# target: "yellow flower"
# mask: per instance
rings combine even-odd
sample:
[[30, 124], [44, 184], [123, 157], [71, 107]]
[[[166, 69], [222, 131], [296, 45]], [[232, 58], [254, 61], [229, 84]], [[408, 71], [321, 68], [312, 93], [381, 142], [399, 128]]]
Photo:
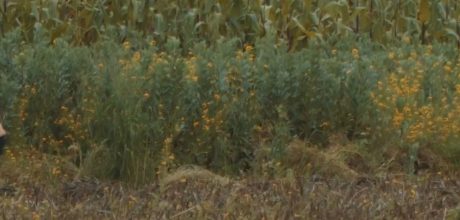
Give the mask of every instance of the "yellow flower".
[[125, 41], [123, 44], [123, 48], [126, 50], [130, 49], [131, 47], [131, 43], [129, 41]]
[[409, 44], [411, 43], [411, 37], [409, 36], [404, 36], [402, 39], [404, 43]]
[[394, 52], [390, 52], [388, 55], [388, 58], [392, 60], [395, 58], [395, 53]]
[[165, 145], [169, 145], [172, 144], [172, 140], [173, 141], [171, 137], [169, 137], [165, 139], [164, 142]]
[[137, 51], [133, 54], [132, 61], [135, 62], [139, 62], [141, 58], [141, 53], [138, 51]]
[[414, 124], [410, 126], [409, 127], [408, 132], [406, 138], [408, 141], [412, 142], [417, 140], [423, 133], [423, 124], [421, 123], [416, 123], [418, 124]]
[[410, 116], [411, 115], [411, 111], [412, 111], [410, 107], [406, 105], [406, 106], [403, 107], [403, 113], [406, 115]]
[[359, 54], [359, 50], [355, 48], [352, 49], [352, 54], [353, 58], [358, 59], [359, 59], [360, 55]]
[[399, 128], [404, 120], [404, 114], [400, 112], [397, 110], [396, 110], [393, 116], [392, 123], [393, 121], [393, 126], [397, 128]]
[[246, 52], [250, 53], [253, 52], [254, 48], [253, 46], [249, 44], [245, 44], [245, 48], [244, 46]]
[[195, 82], [199, 81], [198, 80], [198, 76], [194, 74], [192, 75], [188, 75], [187, 78], [192, 81]]
[[460, 84], [456, 84], [455, 87], [457, 95], [458, 94], [460, 94]]
[[450, 65], [446, 64], [446, 66], [445, 64], [443, 68], [446, 73], [451, 73], [452, 71], [452, 69]]

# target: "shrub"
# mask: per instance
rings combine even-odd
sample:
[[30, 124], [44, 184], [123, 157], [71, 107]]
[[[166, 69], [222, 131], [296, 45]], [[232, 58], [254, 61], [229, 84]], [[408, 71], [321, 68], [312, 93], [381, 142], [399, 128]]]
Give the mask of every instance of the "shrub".
[[50, 44], [37, 33], [34, 44], [24, 45], [19, 42], [18, 33], [13, 33], [1, 41], [9, 47], [3, 47], [0, 56], [7, 57], [1, 77], [9, 79], [1, 89], [9, 119], [15, 124], [27, 142], [47, 152], [57, 154], [70, 154], [69, 146], [78, 146], [79, 156], [74, 160], [90, 174], [112, 178], [122, 178], [138, 184], [151, 181], [182, 164], [199, 164], [220, 173], [236, 174], [243, 170], [258, 169], [268, 162], [273, 164], [286, 159], [286, 148], [294, 137], [323, 148], [328, 147], [331, 135], [342, 133], [350, 140], [361, 143], [365, 150], [373, 151], [391, 146], [411, 150], [410, 161], [416, 160], [418, 147], [431, 147], [442, 152], [446, 150], [452, 159], [458, 159], [457, 151], [452, 147], [456, 140], [457, 112], [457, 63], [454, 52], [439, 45], [420, 47], [384, 48], [367, 40], [345, 39], [332, 45], [313, 44], [302, 50], [290, 53], [288, 43], [277, 39], [274, 34], [268, 34], [253, 45], [243, 43], [239, 39], [223, 40], [211, 47], [204, 42], [196, 44], [188, 51], [179, 39], [171, 37], [160, 47], [149, 41], [126, 41], [121, 45], [115, 40], [106, 39], [89, 46], [74, 47], [59, 38]]

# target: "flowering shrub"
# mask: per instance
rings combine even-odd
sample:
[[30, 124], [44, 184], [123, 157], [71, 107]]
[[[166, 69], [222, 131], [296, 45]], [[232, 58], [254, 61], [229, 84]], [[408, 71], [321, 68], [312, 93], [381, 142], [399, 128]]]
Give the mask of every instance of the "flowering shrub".
[[377, 82], [377, 89], [370, 94], [380, 114], [386, 117], [380, 119], [385, 125], [377, 131], [386, 130], [385, 134], [398, 137], [402, 146], [422, 146], [437, 145], [435, 150], [442, 151], [449, 149], [449, 156], [453, 158], [458, 157], [458, 150], [451, 147], [458, 141], [460, 128], [458, 114], [460, 109], [459, 102], [460, 89], [459, 72], [460, 62], [453, 57], [446, 57], [441, 52], [448, 54], [449, 50], [445, 51], [435, 51], [432, 45], [416, 50], [393, 50], [388, 53], [388, 63], [391, 67], [385, 74], [385, 78]]
[[408, 147], [430, 147], [449, 154], [452, 159], [459, 159], [453, 146], [458, 137], [459, 90], [458, 65], [453, 51], [440, 45], [420, 47], [410, 46], [382, 50], [379, 46], [366, 41], [356, 42], [349, 40], [319, 48], [315, 45], [297, 52], [288, 52], [288, 45], [269, 35], [253, 44], [241, 44], [236, 40], [223, 40], [212, 48], [203, 43], [197, 43], [191, 51], [182, 49], [180, 41], [172, 36], [161, 49], [152, 41], [139, 39], [136, 43], [126, 41], [121, 45], [106, 39], [87, 47], [74, 47], [59, 38], [50, 45], [37, 39], [35, 45], [24, 45], [15, 40], [19, 36], [11, 35], [1, 41], [9, 43], [11, 50], [2, 49], [3, 56], [8, 53], [8, 70], [2, 73], [13, 89], [10, 101], [6, 102], [8, 112], [7, 119], [17, 127], [17, 141], [25, 141], [47, 152], [66, 155], [78, 151], [76, 162], [93, 175], [128, 179], [139, 184], [165, 174], [170, 169], [182, 164], [199, 164], [224, 173], [234, 173], [260, 166], [257, 154], [262, 147], [268, 147], [268, 160], [277, 165], [286, 154], [285, 149], [294, 136], [320, 146], [328, 146], [330, 135], [345, 133], [348, 139], [371, 149], [381, 146]]

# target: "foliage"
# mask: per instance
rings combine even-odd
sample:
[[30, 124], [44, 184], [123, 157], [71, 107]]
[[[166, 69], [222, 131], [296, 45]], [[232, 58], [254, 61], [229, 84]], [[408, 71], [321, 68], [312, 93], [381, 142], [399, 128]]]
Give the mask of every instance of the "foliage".
[[115, 27], [119, 40], [130, 38], [133, 30], [152, 37], [162, 45], [169, 37], [174, 36], [180, 40], [183, 48], [193, 48], [194, 44], [203, 40], [213, 45], [222, 37], [229, 38], [237, 37], [245, 42], [254, 43], [256, 39], [274, 31], [278, 39], [287, 41], [289, 48], [295, 50], [303, 48], [311, 42], [338, 41], [343, 37], [352, 36], [367, 36], [381, 44], [401, 40], [425, 43], [436, 41], [459, 43], [459, 6], [457, 1], [435, 0], [409, 0], [405, 1], [381, 0], [366, 1], [362, 0], [276, 0], [264, 1], [222, 0], [200, 0], [196, 1], [182, 0], [138, 1], [102, 0], [76, 1], [52, 0], [20, 0], [6, 1], [1, 5], [0, 30], [2, 36], [19, 26], [25, 40], [29, 42], [33, 40], [34, 33], [38, 30], [45, 30], [50, 43], [63, 36], [76, 45], [89, 44], [109, 36], [111, 27]]
[[396, 49], [392, 47], [385, 49], [367, 40], [346, 39], [333, 46], [314, 46], [291, 53], [287, 42], [277, 42], [275, 33], [260, 39], [254, 44], [241, 44], [239, 40], [221, 40], [216, 46], [208, 47], [204, 42], [196, 44], [189, 52], [183, 50], [179, 39], [171, 36], [162, 49], [153, 41], [126, 42], [121, 46], [112, 40], [102, 40], [90, 46], [74, 47], [60, 38], [48, 45], [46, 37], [35, 36], [35, 44], [22, 44], [18, 34], [12, 34], [2, 40], [10, 45], [2, 53], [7, 59], [9, 69], [1, 75], [12, 85], [6, 104], [10, 111], [6, 120], [11, 121], [22, 134], [17, 138], [48, 153], [66, 155], [78, 150], [73, 161], [89, 174], [101, 177], [126, 179], [137, 184], [153, 181], [178, 165], [187, 164], [199, 164], [221, 173], [236, 174], [242, 170], [257, 170], [269, 161], [272, 165], [284, 160], [288, 154], [286, 146], [296, 137], [321, 147], [331, 146], [330, 136], [342, 133], [350, 140], [359, 143], [369, 150], [379, 146], [392, 146], [411, 152], [408, 157], [409, 167], [417, 160], [418, 148], [429, 148], [458, 161], [458, 150], [454, 147], [458, 125], [457, 70], [458, 62], [454, 51], [439, 44], [424, 47], [406, 46]]
[[[0, 0], [0, 122], [7, 128], [9, 145], [0, 161], [0, 214], [5, 218], [114, 218], [119, 215], [128, 218], [176, 218], [183, 219], [224, 218], [291, 219], [298, 218], [329, 219], [339, 216], [349, 218], [457, 218], [459, 211], [454, 178], [460, 159], [460, 59], [457, 52], [460, 47], [460, 9], [458, 1], [442, 0], [263, 0], [155, 0], [95, 0], [75, 1], [53, 0]], [[109, 183], [102, 179], [120, 180], [130, 186]]]

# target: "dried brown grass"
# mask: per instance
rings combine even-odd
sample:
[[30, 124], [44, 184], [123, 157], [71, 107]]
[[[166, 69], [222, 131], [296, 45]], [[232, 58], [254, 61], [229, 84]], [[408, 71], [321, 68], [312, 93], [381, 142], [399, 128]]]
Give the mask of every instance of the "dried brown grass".
[[[324, 169], [316, 175], [291, 177], [289, 174], [284, 177], [268, 178], [249, 176], [239, 178], [221, 176], [202, 168], [194, 166], [184, 166], [164, 177], [156, 184], [152, 184], [139, 188], [134, 188], [119, 182], [113, 182], [79, 177], [77, 171], [65, 170], [65, 162], [56, 162], [56, 158], [34, 152], [13, 151], [4, 156], [0, 165], [0, 193], [0, 217], [6, 219], [235, 219], [458, 219], [460, 199], [460, 180], [457, 173], [451, 172], [440, 173], [426, 172], [422, 174], [409, 176], [401, 173], [388, 173], [384, 175], [363, 175], [357, 171], [359, 175], [352, 178], [343, 178], [338, 173], [353, 169], [345, 163], [337, 149], [327, 153], [297, 143], [300, 147], [310, 156], [313, 170]], [[56, 168], [62, 169], [60, 175], [51, 175]]]

